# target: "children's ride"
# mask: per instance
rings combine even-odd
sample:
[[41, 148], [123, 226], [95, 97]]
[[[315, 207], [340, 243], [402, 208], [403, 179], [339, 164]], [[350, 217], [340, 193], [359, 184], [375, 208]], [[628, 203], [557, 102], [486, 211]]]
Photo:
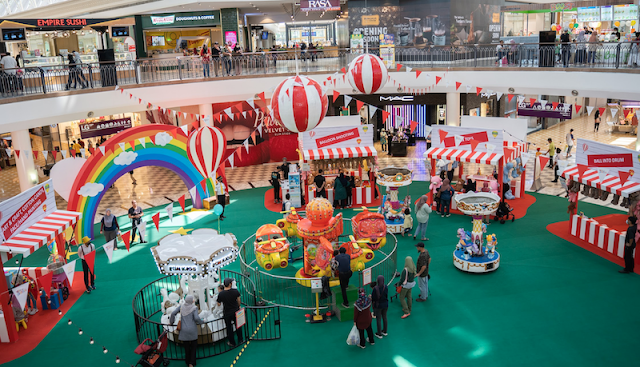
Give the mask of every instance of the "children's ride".
[[457, 234], [459, 240], [453, 255], [453, 261], [455, 266], [462, 271], [474, 273], [482, 273], [494, 271], [499, 267], [500, 259], [500, 255], [495, 249], [497, 242], [495, 234], [486, 236], [487, 242], [484, 241], [484, 233], [486, 233], [486, 226], [482, 221], [483, 217], [494, 214], [498, 208], [500, 201], [500, 197], [494, 193], [477, 192], [479, 193], [471, 192], [454, 196], [458, 209], [465, 214], [473, 217], [473, 228], [471, 234], [463, 228], [458, 229]]
[[384, 215], [376, 212], [371, 212], [368, 208], [363, 207], [361, 212], [351, 219], [352, 226], [352, 230], [356, 239], [363, 245], [367, 247], [371, 250], [378, 250], [386, 244], [386, 238], [387, 226]]
[[393, 233], [402, 233], [404, 220], [404, 210], [410, 206], [410, 196], [405, 197], [404, 201], [400, 202], [398, 198], [398, 187], [409, 186], [412, 182], [412, 171], [406, 168], [386, 167], [377, 173], [378, 180], [377, 181], [378, 184], [386, 187], [387, 193], [383, 199], [383, 203], [380, 210], [384, 217], [386, 222], [388, 232]]
[[290, 244], [287, 238], [283, 236], [283, 232], [277, 225], [271, 224], [265, 224], [256, 231], [256, 240], [254, 244], [255, 254], [258, 264], [266, 270], [271, 270], [277, 268], [284, 268], [288, 266], [288, 261]]
[[340, 247], [344, 247], [346, 249], [346, 253], [351, 257], [350, 266], [352, 271], [361, 271], [365, 269], [365, 263], [371, 261], [374, 257], [373, 251], [369, 248], [360, 246], [361, 244], [365, 244], [369, 243], [365, 240], [357, 241], [354, 236], [350, 236], [350, 241], [342, 244]]
[[[288, 237], [293, 237], [295, 236], [300, 237], [298, 234], [297, 227], [298, 223], [302, 218], [295, 209], [292, 208], [288, 213], [287, 217], [283, 219], [276, 220], [276, 225], [283, 230], [285, 235]], [[284, 214], [285, 212], [281, 212]]]

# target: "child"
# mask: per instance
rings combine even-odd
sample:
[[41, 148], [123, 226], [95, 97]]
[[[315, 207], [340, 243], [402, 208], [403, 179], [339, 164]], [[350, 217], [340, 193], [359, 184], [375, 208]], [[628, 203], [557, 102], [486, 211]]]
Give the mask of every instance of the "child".
[[411, 212], [409, 208], [404, 209], [404, 216], [403, 229], [402, 236], [404, 237], [406, 232], [407, 233], [411, 233], [410, 232], [413, 226], [413, 220], [411, 214], [410, 215]]
[[286, 219], [291, 209], [290, 195], [288, 192], [285, 196], [285, 200], [282, 205], [282, 208], [284, 219]]

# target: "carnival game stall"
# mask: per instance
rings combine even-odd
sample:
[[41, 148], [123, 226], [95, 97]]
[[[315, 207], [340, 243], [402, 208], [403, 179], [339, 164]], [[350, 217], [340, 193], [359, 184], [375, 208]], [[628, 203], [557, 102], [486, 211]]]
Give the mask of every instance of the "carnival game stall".
[[[576, 165], [567, 167], [561, 174], [566, 180], [569, 191], [570, 219], [568, 223], [564, 222], [554, 224], [558, 232], [569, 233], [570, 241], [600, 256], [623, 266], [623, 260], [625, 237], [627, 226], [626, 221], [628, 216], [640, 216], [640, 162], [637, 158], [638, 152], [628, 149], [616, 146], [583, 139], [577, 139]], [[601, 217], [591, 218], [578, 210], [579, 194], [604, 201], [608, 201], [609, 195], [613, 195], [611, 205], [620, 205], [624, 213], [607, 215]], [[639, 264], [638, 257], [635, 257], [635, 263]]]
[[299, 140], [303, 174], [306, 174], [305, 189], [308, 202], [317, 196], [313, 182], [315, 176], [322, 168], [327, 184], [327, 198], [331, 203], [334, 199], [334, 182], [341, 170], [348, 177], [354, 177], [356, 187], [352, 189], [353, 205], [369, 205], [375, 203], [375, 186], [371, 176], [375, 174], [375, 165], [377, 153], [373, 143], [374, 125], [361, 125], [359, 116], [346, 116], [342, 117], [326, 117], [321, 124], [313, 130], [299, 133]]

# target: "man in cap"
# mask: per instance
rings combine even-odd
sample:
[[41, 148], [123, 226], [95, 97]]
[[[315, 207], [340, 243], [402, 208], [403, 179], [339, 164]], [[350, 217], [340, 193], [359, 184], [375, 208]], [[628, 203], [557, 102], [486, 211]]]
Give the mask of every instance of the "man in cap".
[[227, 339], [228, 339], [227, 344], [232, 347], [236, 346], [233, 330], [234, 326], [236, 327], [236, 333], [238, 337], [238, 344], [243, 343], [243, 338], [241, 328], [236, 325], [236, 312], [240, 310], [241, 302], [241, 296], [239, 291], [232, 287], [234, 279], [230, 278], [226, 278], [223, 282], [224, 286], [224, 290], [219, 293], [217, 300], [218, 305], [223, 305], [223, 316], [226, 325]]
[[78, 257], [81, 259], [84, 276], [84, 281], [86, 289], [86, 293], [91, 293], [91, 291], [96, 289], [94, 282], [95, 278], [94, 274], [91, 271], [85, 257], [87, 255], [95, 250], [95, 246], [91, 242], [89, 237], [86, 236], [82, 238], [83, 244], [78, 249]]

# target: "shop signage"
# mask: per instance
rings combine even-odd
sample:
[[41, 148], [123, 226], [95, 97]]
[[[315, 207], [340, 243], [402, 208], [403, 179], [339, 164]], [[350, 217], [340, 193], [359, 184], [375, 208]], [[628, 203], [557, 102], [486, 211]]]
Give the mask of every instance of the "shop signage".
[[157, 25], [166, 25], [173, 24], [175, 20], [175, 15], [171, 15], [167, 16], [161, 16], [163, 17], [157, 16], [150, 16], [152, 24]]
[[361, 20], [362, 26], [377, 26], [380, 24], [380, 20], [379, 15], [368, 15], [370, 16], [362, 15]]
[[87, 19], [37, 19], [37, 26], [40, 27], [63, 26], [87, 26]]
[[[302, 145], [304, 150], [339, 148], [351, 148], [373, 146], [373, 133], [374, 129], [373, 125], [350, 125], [346, 126], [342, 125], [323, 128], [320, 127], [308, 132], [300, 133], [302, 137]], [[339, 121], [345, 120], [347, 122], [354, 117], [333, 117], [334, 120]], [[359, 116], [355, 116], [359, 122]]]
[[346, 130], [335, 134], [329, 135], [328, 136], [316, 139], [316, 144], [319, 149], [332, 145], [336, 144], [352, 139], [359, 138], [360, 136], [358, 132], [358, 127], [353, 129]]
[[195, 261], [186, 259], [170, 259], [164, 267], [164, 273], [172, 275], [180, 275], [184, 274], [186, 275], [195, 274], [199, 274], [201, 271], [201, 266], [196, 263]]
[[33, 27], [55, 29], [79, 29], [83, 27], [99, 24], [110, 21], [115, 20], [115, 18], [101, 19], [60, 18], [59, 18], [55, 19], [4, 19], [0, 21], [0, 28], [13, 28], [19, 25], [27, 27]]
[[386, 101], [384, 102], [389, 101], [391, 102], [396, 101], [409, 102], [413, 102], [414, 100], [414, 96], [410, 95], [405, 95], [403, 96], [380, 96], [380, 100], [381, 102]]
[[588, 154], [588, 167], [633, 167], [633, 158], [632, 154]]
[[576, 164], [580, 165], [584, 165], [592, 169], [596, 169], [600, 167], [612, 176], [619, 176], [619, 172], [629, 173], [629, 180], [636, 182], [640, 182], [640, 157], [639, 152], [629, 149], [609, 144], [601, 143], [589, 140], [578, 138], [577, 143]]
[[118, 119], [106, 121], [94, 122], [83, 123], [79, 124], [81, 135], [83, 139], [94, 137], [114, 134], [118, 132], [126, 129], [132, 127], [132, 123], [131, 118], [121, 118], [123, 119]]
[[537, 102], [531, 105], [525, 101], [523, 101], [518, 104], [517, 114], [521, 116], [527, 116], [549, 118], [568, 119], [572, 119], [572, 105], [568, 104], [559, 104], [557, 108], [554, 109], [553, 105], [551, 103], [547, 103], [543, 108], [541, 104]]
[[550, 11], [553, 12], [558, 12], [569, 11], [573, 9], [575, 4], [573, 3], [553, 3], [551, 4], [550, 5]]
[[142, 28], [155, 28], [164, 26], [181, 27], [208, 26], [220, 24], [220, 15], [219, 11], [208, 11], [206, 12], [191, 12], [168, 14], [156, 14], [142, 17]]
[[54, 192], [51, 179], [22, 193], [0, 203], [0, 243], [8, 239], [15, 234], [32, 225], [57, 209], [56, 206]]
[[300, 0], [300, 11], [336, 11], [340, 10], [340, 0]]

